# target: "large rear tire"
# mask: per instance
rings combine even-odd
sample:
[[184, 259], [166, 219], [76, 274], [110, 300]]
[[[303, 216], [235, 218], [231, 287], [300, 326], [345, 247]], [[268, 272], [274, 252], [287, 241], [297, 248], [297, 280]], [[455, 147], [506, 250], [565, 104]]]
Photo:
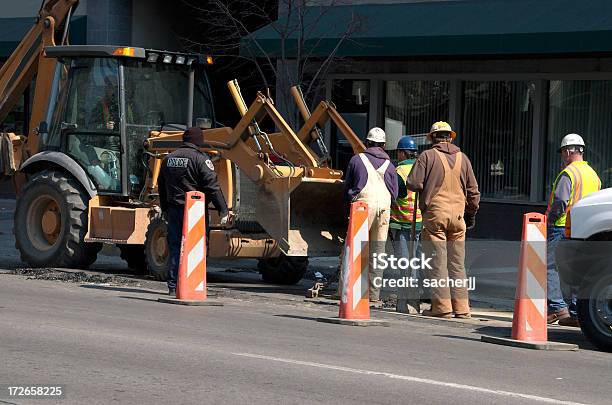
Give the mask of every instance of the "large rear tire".
[[168, 278], [168, 271], [169, 251], [167, 239], [167, 221], [160, 216], [156, 216], [150, 223], [147, 229], [143, 256], [150, 276], [159, 281], [166, 281]]
[[607, 274], [593, 281], [581, 291], [578, 302], [577, 309], [580, 327], [585, 335], [598, 349], [612, 353], [612, 274]]
[[77, 181], [61, 171], [47, 170], [34, 175], [25, 186], [17, 202], [14, 220], [15, 245], [21, 256], [21, 260], [34, 267], [49, 267], [86, 268], [93, 264], [102, 245], [98, 243], [85, 243], [84, 239], [87, 231], [88, 202], [89, 198]]
[[308, 257], [291, 257], [282, 255], [275, 258], [259, 259], [258, 268], [264, 282], [273, 284], [290, 285], [298, 283], [303, 278], [308, 266]]

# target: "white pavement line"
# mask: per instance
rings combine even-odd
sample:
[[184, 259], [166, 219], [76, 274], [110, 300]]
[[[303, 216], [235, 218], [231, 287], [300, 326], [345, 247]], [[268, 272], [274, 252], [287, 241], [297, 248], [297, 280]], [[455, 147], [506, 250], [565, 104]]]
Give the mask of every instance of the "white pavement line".
[[583, 405], [585, 404], [568, 401], [561, 401], [556, 399], [507, 391], [490, 389], [474, 386], [440, 381], [429, 379], [368, 370], [312, 362], [288, 359], [248, 353], [231, 353], [238, 356], [272, 361], [333, 370], [365, 375], [379, 376], [418, 383], [427, 384], [469, 391], [496, 395], [501, 396], [526, 399], [539, 402], [570, 405]]

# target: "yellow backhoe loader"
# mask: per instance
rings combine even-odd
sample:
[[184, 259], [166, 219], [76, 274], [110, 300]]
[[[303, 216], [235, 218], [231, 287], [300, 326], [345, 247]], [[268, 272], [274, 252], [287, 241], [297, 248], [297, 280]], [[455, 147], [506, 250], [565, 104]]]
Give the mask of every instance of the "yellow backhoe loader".
[[[115, 46], [67, 45], [68, 24], [79, 0], [47, 0], [41, 9], [36, 23], [0, 71], [0, 122], [4, 119], [28, 84], [36, 79], [28, 134], [0, 133], [0, 176], [12, 177], [18, 196], [14, 227], [16, 243], [23, 261], [34, 267], [86, 267], [93, 263], [103, 243], [116, 244], [130, 267], [164, 280], [168, 254], [165, 223], [158, 206], [157, 182], [162, 159], [181, 144], [181, 133], [187, 127], [196, 125], [204, 129], [205, 151], [211, 154], [228, 205], [236, 220], [222, 228], [216, 212], [211, 209], [210, 258], [257, 258], [264, 281], [278, 283], [295, 283], [303, 276], [310, 256], [337, 255], [346, 230], [346, 221], [342, 199], [342, 172], [327, 167], [329, 161], [320, 130], [330, 120], [346, 136], [356, 154], [365, 148], [330, 102], [321, 102], [311, 116], [297, 88], [293, 91], [306, 124], [295, 132], [277, 111], [271, 99], [260, 93], [248, 109], [235, 82], [229, 85], [243, 116], [234, 128], [216, 127], [213, 101], [205, 69], [208, 58], [200, 55]], [[264, 133], [259, 125], [268, 116], [274, 124], [276, 133]]]

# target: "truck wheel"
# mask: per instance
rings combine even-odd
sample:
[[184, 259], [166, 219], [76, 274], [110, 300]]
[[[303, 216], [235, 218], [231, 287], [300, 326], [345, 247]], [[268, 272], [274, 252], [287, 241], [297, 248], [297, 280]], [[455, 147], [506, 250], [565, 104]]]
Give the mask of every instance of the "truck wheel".
[[303, 278], [308, 266], [308, 257], [290, 257], [283, 255], [280, 256], [275, 258], [260, 259], [258, 263], [258, 268], [261, 274], [263, 281], [267, 283], [286, 285], [290, 285], [298, 283]]
[[151, 221], [147, 229], [143, 256], [150, 276], [159, 281], [166, 281], [168, 278], [168, 271], [169, 251], [167, 239], [167, 222], [160, 215]]
[[581, 291], [580, 296], [588, 298], [578, 300], [577, 308], [580, 327], [587, 338], [599, 349], [605, 351], [612, 352], [612, 275], [608, 274], [591, 282], [586, 288]]
[[120, 256], [123, 260], [127, 262], [129, 268], [133, 270], [139, 274], [146, 274], [147, 270], [144, 252], [144, 246], [140, 245], [133, 245], [123, 244], [121, 245], [117, 245], [120, 251]]
[[35, 174], [24, 187], [17, 203], [14, 219], [15, 246], [20, 252], [21, 260], [35, 267], [49, 267], [86, 268], [94, 262], [102, 245], [97, 243], [89, 244], [84, 242], [88, 224], [87, 218], [88, 212], [88, 197], [77, 182], [69, 176], [59, 171], [48, 170]]

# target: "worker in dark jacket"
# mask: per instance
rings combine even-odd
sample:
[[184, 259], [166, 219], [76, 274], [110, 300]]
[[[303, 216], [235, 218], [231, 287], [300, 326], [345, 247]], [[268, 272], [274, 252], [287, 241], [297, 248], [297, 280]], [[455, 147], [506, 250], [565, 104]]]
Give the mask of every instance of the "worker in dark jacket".
[[[398, 192], [398, 183], [396, 169], [384, 149], [386, 141], [386, 134], [381, 128], [375, 127], [367, 133], [365, 151], [352, 157], [347, 168], [345, 182], [345, 200], [349, 203], [357, 201], [362, 201], [368, 204], [369, 224], [370, 255], [384, 253], [388, 234], [391, 202], [397, 198]], [[383, 270], [371, 265], [369, 273], [370, 282], [369, 289], [369, 299], [372, 307], [383, 307], [380, 298], [380, 287], [382, 280]], [[343, 277], [340, 277], [340, 287], [343, 283]]]
[[181, 245], [185, 199], [185, 194], [189, 191], [199, 191], [204, 193], [207, 202], [206, 215], [206, 229], [208, 237], [208, 202], [211, 202], [218, 211], [221, 218], [221, 225], [227, 224], [229, 217], [229, 211], [224, 197], [220, 188], [214, 168], [209, 156], [199, 150], [203, 143], [203, 131], [199, 128], [188, 128], [183, 135], [183, 145], [175, 151], [169, 154], [162, 163], [158, 186], [161, 208], [168, 221], [168, 243], [170, 252], [168, 278], [169, 295], [175, 295]]

